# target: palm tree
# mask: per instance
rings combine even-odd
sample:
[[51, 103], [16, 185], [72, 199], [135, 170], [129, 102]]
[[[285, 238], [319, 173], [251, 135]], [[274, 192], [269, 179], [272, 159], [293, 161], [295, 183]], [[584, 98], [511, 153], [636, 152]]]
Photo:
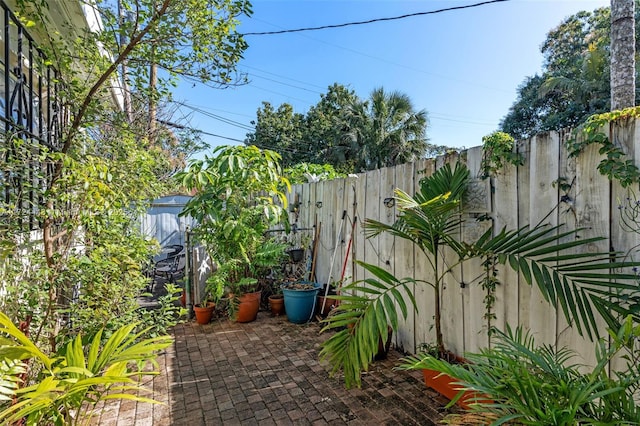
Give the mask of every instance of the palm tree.
[[357, 146], [359, 155], [356, 168], [360, 170], [370, 170], [417, 160], [425, 155], [429, 146], [426, 137], [427, 116], [426, 111], [422, 110], [416, 112], [410, 99], [407, 95], [396, 91], [389, 93], [385, 92], [383, 88], [377, 88], [372, 91], [370, 98], [366, 101], [355, 100], [345, 109], [338, 125], [343, 129], [343, 145], [347, 147]]

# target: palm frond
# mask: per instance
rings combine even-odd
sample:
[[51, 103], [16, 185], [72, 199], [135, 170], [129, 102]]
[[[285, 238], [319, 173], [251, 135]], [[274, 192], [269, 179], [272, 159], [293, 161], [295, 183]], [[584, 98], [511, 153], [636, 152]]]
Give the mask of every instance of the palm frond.
[[387, 271], [377, 266], [358, 261], [357, 263], [374, 276], [343, 287], [340, 295], [334, 297], [340, 301], [333, 313], [324, 320], [325, 325], [322, 331], [339, 330], [323, 343], [320, 357], [329, 361], [332, 367], [332, 375], [342, 369], [345, 379], [345, 386], [350, 387], [360, 385], [360, 372], [367, 369], [378, 348], [378, 340], [386, 341], [388, 334], [388, 326], [397, 331], [399, 316], [397, 310], [405, 320], [409, 312], [406, 298], [415, 310], [415, 300], [409, 285], [414, 284], [415, 280], [408, 278], [399, 280]]

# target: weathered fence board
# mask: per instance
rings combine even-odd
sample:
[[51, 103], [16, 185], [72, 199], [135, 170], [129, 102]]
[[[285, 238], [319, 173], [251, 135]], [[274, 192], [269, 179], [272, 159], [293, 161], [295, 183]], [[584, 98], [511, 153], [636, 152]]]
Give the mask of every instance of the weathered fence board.
[[[531, 160], [529, 164], [531, 172], [530, 179], [530, 194], [535, 194], [535, 202], [530, 203], [530, 225], [534, 226], [540, 223], [545, 223], [553, 226], [558, 224], [558, 220], [556, 207], [558, 198], [557, 190], [552, 183], [558, 179], [559, 161], [559, 142], [557, 133], [549, 133], [536, 136], [531, 147]], [[528, 328], [531, 329], [538, 343], [554, 344], [556, 337], [556, 316], [555, 312], [539, 291], [532, 291], [529, 301], [529, 317]]]
[[[400, 279], [407, 278], [414, 278], [414, 245], [406, 240], [400, 238], [396, 238], [395, 243], [395, 248], [392, 260], [394, 263], [395, 276]], [[395, 342], [396, 346], [404, 349], [405, 351], [414, 352], [416, 343], [413, 331], [415, 328], [415, 313], [411, 304], [408, 303], [408, 312], [406, 320], [400, 319], [398, 332], [396, 333]], [[397, 187], [410, 194], [414, 193], [414, 163], [399, 165], [395, 169], [395, 180]], [[416, 288], [415, 284], [409, 284], [409, 291], [415, 294]], [[397, 215], [397, 205], [391, 209], [394, 215]]]
[[[464, 342], [464, 351], [474, 351], [488, 345], [488, 325], [485, 317], [486, 311], [484, 303], [486, 292], [482, 289], [481, 282], [484, 275], [480, 273], [482, 267], [480, 259], [473, 259], [464, 263], [461, 281], [465, 288], [460, 292], [464, 302], [463, 315], [465, 324], [464, 330], [467, 337]], [[467, 150], [467, 166], [470, 172], [471, 182], [463, 207], [463, 217], [464, 221], [463, 232], [463, 241], [470, 243], [477, 240], [491, 225], [489, 221], [478, 222], [476, 218], [490, 212], [490, 180], [479, 178], [482, 158], [482, 147], [477, 147]]]
[[[433, 283], [434, 279], [432, 264], [433, 258], [425, 255], [422, 251], [416, 248], [415, 251], [415, 259], [414, 278], [420, 282], [416, 286], [415, 298], [417, 307], [414, 317], [415, 319], [415, 341], [417, 345], [428, 343], [433, 343], [435, 340], [434, 317], [434, 300], [432, 288], [424, 282]], [[414, 169], [415, 191], [419, 191], [419, 186], [420, 180], [426, 176], [430, 176], [435, 170], [435, 160], [423, 160], [415, 163]]]

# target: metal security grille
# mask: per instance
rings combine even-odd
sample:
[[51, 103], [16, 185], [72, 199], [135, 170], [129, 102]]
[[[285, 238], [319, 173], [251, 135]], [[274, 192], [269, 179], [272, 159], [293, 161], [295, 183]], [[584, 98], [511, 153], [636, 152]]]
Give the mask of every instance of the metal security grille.
[[52, 174], [52, 166], [44, 160], [43, 153], [61, 150], [61, 126], [67, 121], [66, 112], [62, 105], [58, 71], [48, 64], [44, 54], [36, 45], [34, 40], [4, 2], [0, 0], [2, 49], [0, 53], [0, 126], [4, 127], [0, 140], [0, 192], [1, 196], [0, 217], [7, 217], [14, 221], [24, 230], [37, 228], [36, 218], [42, 202], [42, 195]]

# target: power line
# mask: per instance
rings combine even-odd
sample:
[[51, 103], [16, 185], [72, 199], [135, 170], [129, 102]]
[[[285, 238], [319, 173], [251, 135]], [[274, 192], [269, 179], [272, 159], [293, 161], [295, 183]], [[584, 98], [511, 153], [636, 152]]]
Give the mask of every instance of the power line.
[[182, 130], [188, 130], [211, 136], [220, 138], [237, 142], [243, 143], [245, 141], [234, 138], [226, 136], [216, 134], [208, 132], [203, 130], [180, 124], [164, 120], [157, 120], [162, 124]]
[[238, 127], [244, 130], [254, 131], [255, 128], [246, 124], [233, 120], [227, 118], [213, 113], [205, 110], [203, 108], [188, 104], [183, 101], [181, 102], [173, 102], [178, 105], [183, 106], [193, 111], [206, 116], [222, 122], [233, 126]]
[[306, 82], [289, 77], [278, 74], [271, 72], [258, 68], [244, 64], [241, 66], [244, 68], [252, 69], [263, 73], [293, 81], [318, 88], [325, 91], [326, 87]]
[[469, 5], [451, 7], [430, 11], [413, 13], [392, 17], [382, 18], [378, 18], [362, 21], [358, 21], [339, 24], [326, 25], [315, 27], [309, 27], [294, 29], [290, 29], [274, 31], [260, 32], [252, 32], [241, 34], [245, 36], [270, 35], [301, 32], [345, 27], [350, 26], [361, 25], [379, 22], [397, 20], [403, 19], [411, 17], [442, 13], [450, 11], [477, 7], [489, 4], [508, 1], [510, 0], [491, 0]]

